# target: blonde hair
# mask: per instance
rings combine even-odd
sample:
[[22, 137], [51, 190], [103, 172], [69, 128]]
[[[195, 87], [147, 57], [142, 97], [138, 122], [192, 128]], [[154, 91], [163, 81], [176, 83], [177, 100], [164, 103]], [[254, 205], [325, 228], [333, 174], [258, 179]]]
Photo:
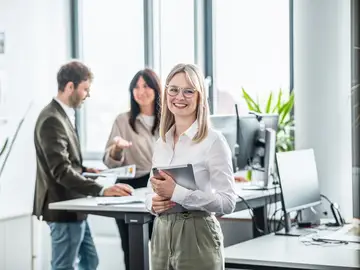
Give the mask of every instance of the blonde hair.
[[[190, 64], [177, 64], [170, 72], [166, 79], [166, 87], [175, 75], [179, 73], [184, 73], [188, 82], [192, 87], [198, 91], [199, 95], [197, 107], [196, 118], [198, 122], [198, 131], [192, 140], [197, 143], [202, 141], [208, 134], [210, 120], [209, 119], [209, 108], [207, 100], [207, 94], [205, 89], [205, 85], [204, 76], [200, 69], [196, 65]], [[166, 141], [165, 135], [174, 124], [175, 120], [174, 116], [169, 109], [167, 105], [167, 93], [168, 92], [164, 91], [162, 103], [160, 126], [160, 135], [163, 141]]]

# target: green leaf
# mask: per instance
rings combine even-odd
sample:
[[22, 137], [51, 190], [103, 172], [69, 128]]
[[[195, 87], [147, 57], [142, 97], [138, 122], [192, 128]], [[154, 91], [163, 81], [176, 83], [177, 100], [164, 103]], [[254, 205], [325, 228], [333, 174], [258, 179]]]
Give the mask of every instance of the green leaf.
[[245, 101], [247, 104], [248, 108], [250, 111], [254, 111], [255, 110], [254, 105], [255, 103], [250, 96], [246, 93], [244, 89], [242, 89], [243, 93], [243, 98], [244, 96]]
[[293, 127], [295, 123], [294, 119], [292, 118], [294, 117], [290, 117], [290, 119], [282, 124], [284, 127]]
[[273, 93], [271, 92], [269, 96], [265, 110], [265, 113], [269, 114], [271, 109], [272, 97]]
[[261, 113], [259, 106], [255, 102], [245, 90], [246, 89], [242, 88], [243, 96], [248, 106], [248, 108], [251, 112], [252, 111], [256, 112]]
[[292, 91], [292, 95], [291, 93], [290, 98], [287, 103], [283, 106], [282, 115], [280, 121], [280, 123], [283, 123], [286, 118], [286, 117], [290, 117], [290, 114], [294, 104], [294, 98], [293, 98], [294, 96]]
[[287, 107], [287, 103], [289, 102], [285, 102], [285, 103], [280, 105], [278, 110], [278, 114], [281, 115], [286, 107]]
[[279, 113], [279, 110], [281, 106], [282, 94], [282, 90], [281, 87], [278, 95], [278, 97], [277, 102], [275, 107], [274, 108], [272, 112], [275, 113], [277, 113], [275, 112]]
[[[294, 149], [294, 138], [292, 130], [295, 125], [295, 121], [291, 113], [294, 106], [294, 92], [293, 90], [286, 101], [283, 100], [283, 91], [284, 90], [280, 89], [276, 97], [272, 91], [266, 101], [264, 109], [264, 113], [277, 113], [279, 116], [276, 145], [276, 151], [279, 152], [289, 151]], [[256, 96], [256, 102], [242, 87], [243, 97], [245, 100], [250, 111], [253, 111], [259, 113], [263, 113], [259, 102], [259, 98], [260, 97]]]

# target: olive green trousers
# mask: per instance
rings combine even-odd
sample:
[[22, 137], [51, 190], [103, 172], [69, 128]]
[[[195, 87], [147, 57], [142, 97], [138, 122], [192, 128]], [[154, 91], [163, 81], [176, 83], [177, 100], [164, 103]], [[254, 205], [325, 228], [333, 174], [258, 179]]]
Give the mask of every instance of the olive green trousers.
[[224, 260], [223, 235], [218, 221], [214, 216], [205, 212], [195, 211], [197, 212], [174, 213], [161, 215], [155, 218], [151, 243], [151, 270], [224, 270]]

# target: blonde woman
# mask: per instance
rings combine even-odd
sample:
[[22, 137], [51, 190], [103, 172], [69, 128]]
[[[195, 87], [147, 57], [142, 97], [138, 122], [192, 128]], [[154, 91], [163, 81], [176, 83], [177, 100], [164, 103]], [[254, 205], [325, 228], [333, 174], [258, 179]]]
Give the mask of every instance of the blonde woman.
[[[160, 122], [160, 139], [155, 143], [152, 167], [189, 164], [193, 164], [197, 190], [190, 190], [177, 184], [175, 179], [160, 171], [161, 180], [152, 176], [148, 184], [148, 192], [146, 196], [146, 208], [155, 215], [154, 227], [151, 244], [151, 261], [153, 270], [167, 269], [206, 270], [224, 269], [223, 244], [223, 236], [219, 223], [213, 213], [227, 214], [231, 213], [235, 207], [236, 198], [232, 165], [231, 152], [223, 136], [209, 126], [209, 111], [204, 84], [204, 76], [196, 66], [189, 64], [178, 64], [172, 70], [166, 80], [166, 87], [162, 104], [162, 114]], [[186, 212], [172, 213], [164, 212], [175, 206], [175, 202], [187, 210]]]

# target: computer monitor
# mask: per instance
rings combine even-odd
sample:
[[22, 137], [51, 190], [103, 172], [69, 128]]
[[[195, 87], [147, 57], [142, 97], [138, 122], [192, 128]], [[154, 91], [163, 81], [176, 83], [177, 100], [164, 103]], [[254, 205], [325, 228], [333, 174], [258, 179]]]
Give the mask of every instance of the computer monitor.
[[221, 132], [224, 136], [232, 152], [233, 158], [234, 171], [243, 170], [250, 166], [253, 158], [254, 154], [255, 145], [259, 131], [259, 123], [254, 115], [246, 115], [242, 116], [232, 115], [211, 115], [210, 120], [213, 128]]
[[248, 166], [252, 166], [252, 164], [255, 152], [256, 143], [260, 130], [260, 126], [258, 121], [255, 115], [248, 114], [250, 115], [238, 116], [238, 128], [237, 143], [239, 147], [237, 155], [236, 154], [237, 160], [237, 164], [238, 170], [243, 170], [248, 168]]
[[291, 227], [290, 212], [298, 211], [321, 204], [321, 198], [315, 157], [313, 149], [303, 149], [305, 150], [300, 150], [276, 153], [276, 160], [280, 185], [282, 193], [281, 194], [282, 205], [285, 217], [285, 230], [284, 234], [289, 235], [300, 236], [299, 231], [293, 234]]
[[[264, 171], [268, 170], [269, 163], [268, 162], [270, 157], [273, 160], [270, 162], [275, 162], [276, 140], [278, 128], [278, 122], [279, 118], [278, 114], [258, 114], [258, 116], [265, 126], [265, 130], [273, 130], [275, 134], [275, 142], [271, 141], [269, 141], [269, 136], [268, 138], [266, 132], [260, 134], [262, 135], [259, 136], [262, 136], [264, 145], [259, 145], [259, 148], [262, 148], [265, 153], [263, 153], [260, 157], [260, 167], [264, 169]], [[275, 148], [274, 152], [273, 150], [273, 145]], [[271, 138], [271, 140], [273, 140], [273, 138]], [[268, 152], [271, 151], [271, 153]]]
[[266, 131], [267, 129], [271, 129], [275, 131], [275, 134], [277, 134], [278, 128], [279, 115], [277, 114], [266, 114], [250, 111], [249, 114], [255, 115], [259, 123], [260, 127], [258, 134], [257, 141], [255, 147], [255, 160], [253, 160], [253, 165], [258, 168], [260, 168], [266, 170], [267, 163], [266, 156], [267, 155], [265, 151], [268, 146], [266, 140]]
[[237, 123], [236, 115], [211, 115], [210, 117], [210, 121], [213, 128], [221, 132], [225, 138], [230, 148], [232, 154], [233, 164], [234, 172], [237, 166], [236, 163], [236, 149], [237, 137], [236, 139], [237, 133]]
[[[224, 136], [232, 152], [234, 171], [244, 170], [254, 165], [254, 158], [256, 154], [255, 150], [257, 146], [257, 141], [260, 135], [260, 124], [257, 116], [253, 114], [243, 115], [234, 115], [211, 115], [210, 120], [213, 128], [221, 132]], [[277, 128], [278, 114], [262, 114], [261, 116], [265, 124], [265, 129], [272, 129], [276, 132]], [[270, 149], [266, 143], [263, 147], [265, 152], [264, 157], [258, 165], [265, 173], [269, 164], [267, 159], [272, 159], [270, 155], [275, 155], [273, 150], [270, 154], [265, 151]], [[273, 139], [272, 142], [271, 148], [274, 143]]]
[[265, 126], [266, 128], [270, 128], [274, 130], [276, 134], [277, 130], [278, 132], [278, 127], [279, 115], [277, 114], [259, 114], [262, 118], [263, 122], [264, 120]]
[[276, 144], [276, 132], [275, 130], [271, 128], [267, 128], [266, 131], [265, 155], [264, 162], [264, 168], [266, 180], [271, 176], [271, 178], [273, 177], [276, 172], [275, 168], [275, 164]]
[[265, 124], [266, 133], [265, 136], [265, 152], [264, 156], [261, 160], [261, 164], [264, 170], [264, 178], [267, 186], [267, 182], [269, 182], [269, 179], [273, 179], [273, 178], [276, 173], [276, 165], [275, 158], [276, 148], [277, 136], [279, 116], [278, 114], [261, 114], [262, 120]]
[[274, 176], [276, 173], [275, 164], [276, 142], [276, 132], [271, 128], [266, 128], [265, 133], [265, 140], [264, 155], [262, 159], [263, 164], [258, 164], [259, 166], [256, 170], [255, 176], [252, 180], [250, 185], [242, 187], [247, 190], [264, 190], [268, 189], [269, 185], [273, 183]]

